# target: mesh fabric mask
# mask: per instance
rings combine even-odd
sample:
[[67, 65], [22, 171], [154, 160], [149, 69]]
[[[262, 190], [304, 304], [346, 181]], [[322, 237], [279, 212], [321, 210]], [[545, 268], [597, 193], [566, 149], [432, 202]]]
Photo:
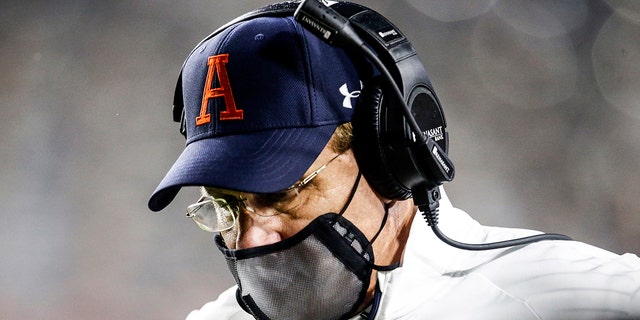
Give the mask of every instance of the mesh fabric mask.
[[327, 213], [318, 217], [291, 238], [269, 245], [239, 250], [230, 250], [226, 246], [221, 235], [216, 235], [215, 240], [218, 247], [223, 254], [239, 288], [237, 294], [238, 302], [257, 319], [347, 319], [354, 314], [364, 301], [370, 282], [372, 269], [389, 270], [397, 266], [381, 267], [375, 266], [371, 241], [352, 223], [342, 216], [351, 201], [360, 179], [359, 174], [349, 198], [340, 213]]

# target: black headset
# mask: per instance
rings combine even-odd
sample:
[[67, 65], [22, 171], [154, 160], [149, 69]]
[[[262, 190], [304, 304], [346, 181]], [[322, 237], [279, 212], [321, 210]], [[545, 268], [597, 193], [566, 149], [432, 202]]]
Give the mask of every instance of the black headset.
[[[544, 240], [571, 240], [567, 236], [555, 234], [545, 234], [488, 244], [472, 244], [460, 243], [445, 236], [438, 228], [437, 219], [440, 196], [438, 186], [453, 180], [456, 170], [448, 156], [449, 142], [443, 110], [425, 70], [413, 47], [404, 34], [382, 15], [366, 7], [355, 3], [313, 0], [303, 0], [272, 4], [245, 14], [224, 25], [202, 40], [202, 43], [234, 24], [260, 17], [281, 17], [294, 16], [295, 20], [317, 36], [332, 45], [340, 46], [357, 55], [355, 60], [364, 59], [375, 66], [378, 73], [365, 79], [352, 120], [354, 136], [353, 150], [360, 169], [374, 190], [387, 199], [400, 200], [412, 198], [439, 239], [452, 246], [467, 250], [484, 250], [508, 247]], [[174, 121], [181, 122], [180, 131], [186, 137], [185, 114], [183, 105], [181, 72], [175, 89], [173, 115]]]
[[454, 179], [454, 167], [447, 154], [449, 145], [445, 118], [440, 103], [424, 68], [411, 44], [402, 32], [379, 13], [357, 4], [339, 2], [329, 7], [318, 1], [302, 1], [294, 15], [295, 19], [322, 39], [333, 45], [354, 48], [374, 65], [380, 74], [365, 81], [355, 113], [353, 122], [354, 134], [354, 152], [361, 170], [374, 189], [388, 199], [407, 199], [415, 195], [414, 202], [422, 198], [418, 195]]

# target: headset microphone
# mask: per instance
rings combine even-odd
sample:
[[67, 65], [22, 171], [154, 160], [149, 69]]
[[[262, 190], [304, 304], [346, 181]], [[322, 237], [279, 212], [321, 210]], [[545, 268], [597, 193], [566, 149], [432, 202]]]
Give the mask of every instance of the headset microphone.
[[[442, 241], [454, 247], [466, 250], [489, 250], [527, 244], [544, 240], [573, 240], [567, 236], [559, 234], [543, 234], [498, 242], [481, 244], [474, 244], [462, 243], [449, 238], [441, 232], [437, 225], [440, 194], [438, 187], [444, 182], [452, 181], [454, 174], [453, 164], [442, 147], [420, 129], [398, 85], [385, 65], [360, 37], [358, 33], [352, 26], [350, 20], [353, 16], [348, 19], [319, 0], [303, 0], [297, 8], [294, 14], [294, 18], [307, 29], [331, 45], [359, 48], [376, 67], [383, 76], [396, 99], [413, 134], [413, 143], [412, 150], [414, 155], [411, 159], [418, 159], [421, 174], [428, 178], [410, 187], [414, 203], [420, 208], [427, 222], [431, 227], [435, 235]], [[412, 70], [404, 68], [403, 72], [413, 72]], [[365, 28], [364, 32], [371, 32]], [[378, 37], [384, 37], [380, 33]], [[374, 39], [379, 40], [375, 35]], [[392, 32], [397, 32], [391, 28]]]

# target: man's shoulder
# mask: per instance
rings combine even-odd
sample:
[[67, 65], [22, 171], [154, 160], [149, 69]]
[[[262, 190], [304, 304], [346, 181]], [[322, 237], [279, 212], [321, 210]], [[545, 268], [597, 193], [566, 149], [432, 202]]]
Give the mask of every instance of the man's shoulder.
[[194, 310], [188, 314], [186, 320], [253, 320], [252, 316], [244, 311], [238, 304], [235, 298], [235, 293], [237, 289], [237, 286], [233, 286], [220, 294], [216, 300], [206, 303], [200, 310]]

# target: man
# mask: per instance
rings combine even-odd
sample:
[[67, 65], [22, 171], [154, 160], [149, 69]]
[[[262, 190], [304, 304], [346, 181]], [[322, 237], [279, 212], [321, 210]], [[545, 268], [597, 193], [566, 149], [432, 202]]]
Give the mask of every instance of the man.
[[[437, 146], [435, 140], [443, 140], [442, 126], [427, 130], [427, 136], [418, 131], [406, 142], [419, 156], [432, 157], [434, 169], [409, 188], [415, 199], [388, 191], [386, 178], [412, 182], [415, 178], [395, 177], [404, 167], [377, 177], [375, 170], [385, 172], [387, 163], [371, 169], [371, 152], [357, 147], [364, 137], [360, 110], [372, 100], [379, 105], [394, 99], [388, 88], [366, 92], [384, 72], [383, 68], [353, 48], [329, 45], [306, 29], [318, 27], [327, 35], [326, 25], [307, 17], [305, 28], [292, 17], [291, 3], [274, 6], [264, 14], [253, 14], [231, 23], [201, 42], [185, 61], [176, 93], [177, 115], [187, 139], [186, 148], [150, 198], [149, 207], [155, 211], [163, 209], [183, 186], [202, 186], [202, 197], [186, 211], [201, 229], [215, 233], [215, 244], [225, 257], [237, 284], [215, 300], [189, 315], [188, 319], [607, 319], [640, 319], [640, 258], [631, 254], [620, 256], [576, 241], [536, 241], [561, 238], [542, 235], [540, 239], [502, 245], [487, 251], [473, 245], [462, 251], [415, 215], [424, 214], [433, 225], [437, 207], [442, 218], [439, 225], [447, 236], [464, 243], [491, 243], [529, 236], [539, 237], [539, 232], [481, 226], [464, 212], [453, 207], [440, 186], [452, 168], [446, 157], [446, 144]], [[420, 174], [427, 170], [411, 153], [408, 163], [417, 165]], [[379, 33], [381, 37], [400, 34], [394, 30]], [[316, 6], [323, 17], [334, 13]], [[345, 13], [362, 8], [343, 5]], [[422, 143], [429, 146], [427, 153], [420, 153]]]

